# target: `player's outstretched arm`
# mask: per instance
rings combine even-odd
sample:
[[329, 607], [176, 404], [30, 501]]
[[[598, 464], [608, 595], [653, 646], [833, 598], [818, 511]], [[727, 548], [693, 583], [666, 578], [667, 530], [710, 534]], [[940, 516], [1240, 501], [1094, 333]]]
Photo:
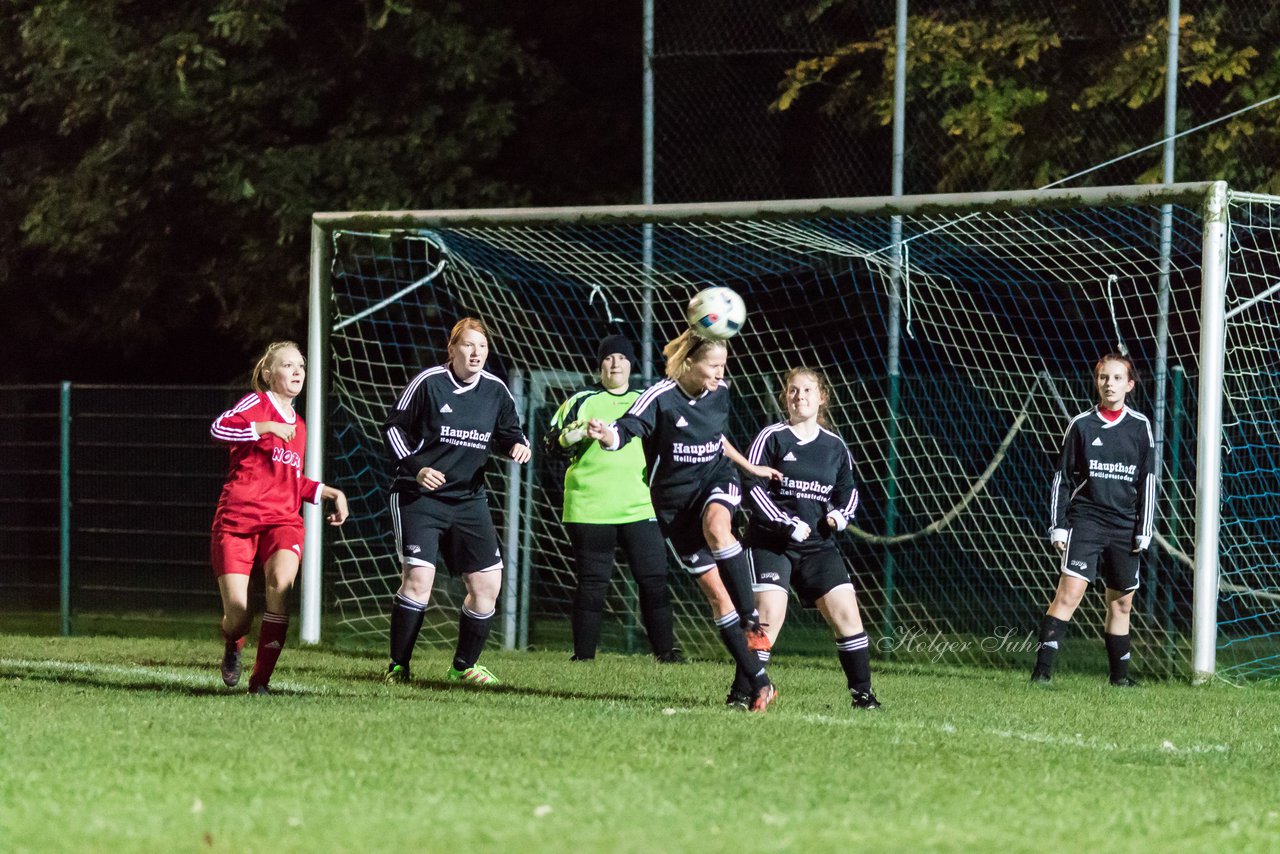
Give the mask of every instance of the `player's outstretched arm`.
[[722, 445], [725, 455], [744, 472], [756, 478], [768, 480], [782, 480], [782, 473], [778, 470], [768, 466], [753, 464], [743, 455], [736, 448], [727, 437], [722, 437]]
[[596, 440], [607, 450], [616, 450], [620, 445], [620, 435], [615, 427], [598, 419], [590, 419], [587, 423], [586, 436]]

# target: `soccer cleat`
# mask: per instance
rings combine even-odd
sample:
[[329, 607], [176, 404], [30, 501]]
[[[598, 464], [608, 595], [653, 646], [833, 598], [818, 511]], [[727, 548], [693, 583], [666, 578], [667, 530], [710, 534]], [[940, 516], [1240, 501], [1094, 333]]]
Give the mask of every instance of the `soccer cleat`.
[[248, 696], [266, 696], [272, 693], [267, 685], [257, 685], [249, 687]]
[[570, 658], [570, 662], [587, 662], [595, 660], [595, 656], [580, 656], [576, 654], [572, 654]]
[[1131, 688], [1140, 687], [1140, 683], [1128, 676], [1125, 676], [1118, 679], [1110, 679], [1110, 685], [1114, 687]]
[[408, 684], [411, 680], [409, 666], [397, 664], [393, 662], [389, 664], [384, 678], [384, 682], [389, 685], [400, 684]]
[[1036, 666], [1031, 674], [1030, 681], [1033, 685], [1039, 685], [1044, 686], [1050, 684], [1052, 679], [1051, 672], [1046, 668]]
[[463, 670], [459, 670], [451, 666], [447, 674], [448, 682], [461, 682], [474, 685], [487, 686], [496, 686], [502, 684], [494, 674], [482, 665], [476, 664]]
[[672, 648], [671, 650], [655, 655], [656, 662], [664, 664], [676, 664], [685, 663], [686, 660], [682, 652], [679, 648]]
[[725, 703], [726, 707], [733, 710], [748, 711], [750, 707], [752, 698], [749, 694], [743, 693], [735, 690], [731, 690], [726, 698]]
[[757, 652], [767, 652], [771, 650], [771, 643], [767, 634], [764, 630], [761, 624], [757, 623], [745, 628], [745, 632], [748, 648]]
[[851, 691], [852, 705], [854, 708], [870, 710], [879, 709], [882, 705], [871, 691], [864, 692], [858, 691]]
[[227, 644], [220, 668], [222, 680], [227, 687], [234, 687], [239, 683], [242, 673], [242, 651], [236, 644]]
[[779, 692], [775, 686], [771, 683], [766, 683], [764, 686], [757, 690], [752, 698], [750, 706], [750, 711], [754, 713], [761, 713], [765, 712], [769, 705], [776, 700]]

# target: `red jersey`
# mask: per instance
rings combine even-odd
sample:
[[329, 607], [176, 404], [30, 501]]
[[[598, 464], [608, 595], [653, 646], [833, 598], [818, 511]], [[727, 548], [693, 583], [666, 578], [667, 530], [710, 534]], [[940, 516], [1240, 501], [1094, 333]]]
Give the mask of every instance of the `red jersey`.
[[[303, 501], [319, 504], [323, 485], [304, 476], [302, 472], [307, 430], [301, 416], [286, 417], [277, 407], [268, 392], [251, 392], [213, 422], [210, 433], [216, 441], [230, 444], [230, 467], [214, 516], [213, 530], [248, 534], [279, 526], [301, 526], [299, 512]], [[274, 434], [257, 435], [252, 425], [263, 420], [296, 425], [293, 441], [286, 442]]]

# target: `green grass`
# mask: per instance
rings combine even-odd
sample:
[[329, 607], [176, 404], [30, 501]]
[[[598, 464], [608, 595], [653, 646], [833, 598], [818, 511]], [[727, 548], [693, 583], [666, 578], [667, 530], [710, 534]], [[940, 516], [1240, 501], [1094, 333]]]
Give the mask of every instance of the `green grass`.
[[1022, 850], [1274, 849], [1280, 830], [1274, 783], [1280, 776], [1280, 697], [1274, 689], [1156, 683], [1131, 691], [1110, 689], [1099, 674], [1062, 674], [1048, 690], [1027, 686], [1024, 673], [899, 665], [878, 668], [875, 687], [886, 708], [870, 714], [851, 711], [835, 659], [780, 657], [771, 668], [784, 694], [764, 716], [728, 712], [721, 704], [730, 674], [726, 663], [657, 666], [643, 657], [604, 656], [591, 664], [569, 664], [564, 653], [487, 653], [484, 660], [507, 684], [493, 692], [445, 684], [448, 650], [420, 647], [415, 662], [418, 683], [390, 688], [381, 684], [382, 657], [375, 653], [287, 648], [270, 698], [223, 690], [216, 673], [217, 644], [199, 640], [0, 636], [0, 849], [7, 851], [225, 851], [506, 850], [533, 851]]

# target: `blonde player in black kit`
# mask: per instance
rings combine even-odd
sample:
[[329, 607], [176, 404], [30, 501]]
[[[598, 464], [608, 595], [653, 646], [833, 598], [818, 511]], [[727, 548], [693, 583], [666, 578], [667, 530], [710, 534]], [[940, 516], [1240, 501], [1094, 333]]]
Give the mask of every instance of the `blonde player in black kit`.
[[722, 640], [739, 667], [749, 674], [751, 711], [763, 712], [777, 695], [756, 650], [767, 650], [768, 641], [754, 607], [749, 561], [732, 528], [732, 513], [742, 500], [736, 466], [758, 478], [780, 477], [776, 470], [751, 464], [725, 437], [730, 405], [729, 385], [723, 379], [728, 349], [724, 342], [704, 339], [687, 331], [664, 347], [667, 379], [654, 384], [637, 399], [623, 417], [610, 424], [595, 418], [588, 422], [588, 434], [608, 450], [616, 450], [633, 438], [641, 439], [648, 469], [650, 494], [661, 532], [710, 602]]
[[397, 549], [402, 565], [402, 583], [392, 602], [388, 683], [402, 683], [410, 680], [410, 660], [434, 581], [438, 556], [442, 551], [452, 574], [462, 576], [467, 590], [461, 612], [455, 657], [446, 677], [450, 680], [478, 685], [498, 685], [495, 675], [477, 662], [489, 632], [501, 586], [503, 562], [484, 487], [484, 469], [492, 448], [521, 464], [530, 460], [530, 449], [519, 422], [514, 399], [503, 382], [483, 369], [489, 350], [489, 330], [476, 318], [458, 320], [449, 336], [447, 364], [422, 371], [409, 383], [385, 420], [384, 436], [397, 468], [389, 503]]
[[[815, 605], [834, 632], [837, 651], [855, 709], [877, 709], [881, 705], [871, 690], [868, 637], [861, 621], [855, 590], [834, 538], [847, 527], [858, 505], [858, 492], [853, 478], [852, 459], [844, 440], [831, 431], [827, 413], [829, 394], [824, 378], [814, 369], [799, 366], [786, 373], [780, 400], [789, 418], [762, 430], [751, 445], [748, 456], [750, 463], [778, 468], [783, 476], [779, 481], [755, 484], [748, 493], [754, 509], [748, 535], [755, 585], [756, 602], [763, 627], [774, 644], [786, 617], [789, 590], [795, 589], [804, 603]], [[744, 689], [740, 675], [734, 689], [741, 699]]]
[[1110, 352], [1095, 365], [1094, 376], [1100, 404], [1069, 422], [1051, 492], [1050, 538], [1063, 557], [1057, 591], [1041, 624], [1037, 660], [1030, 680], [1043, 685], [1052, 679], [1052, 668], [1070, 620], [1089, 585], [1100, 572], [1107, 588], [1104, 633], [1112, 685], [1129, 688], [1138, 684], [1127, 674], [1130, 658], [1130, 611], [1134, 592], [1138, 587], [1142, 553], [1148, 548], [1152, 536], [1156, 497], [1154, 443], [1149, 419], [1125, 405], [1125, 397], [1135, 386], [1136, 370], [1127, 356]]

